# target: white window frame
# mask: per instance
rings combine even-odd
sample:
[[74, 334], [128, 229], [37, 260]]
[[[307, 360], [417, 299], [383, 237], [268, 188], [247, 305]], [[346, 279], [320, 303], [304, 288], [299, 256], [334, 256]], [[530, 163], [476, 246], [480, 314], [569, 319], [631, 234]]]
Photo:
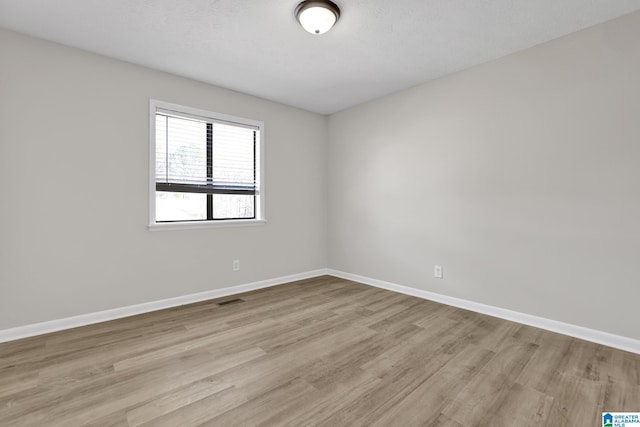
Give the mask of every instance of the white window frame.
[[[194, 108], [157, 100], [150, 98], [149, 123], [149, 219], [148, 229], [153, 231], [227, 227], [251, 226], [266, 224], [264, 199], [265, 195], [264, 186], [264, 122]], [[210, 220], [170, 222], [156, 222], [156, 136], [156, 112], [160, 110], [169, 110], [184, 114], [207, 118], [216, 121], [228, 122], [257, 127], [260, 133], [257, 144], [255, 164], [256, 170], [256, 194], [254, 210], [256, 218], [248, 219]]]

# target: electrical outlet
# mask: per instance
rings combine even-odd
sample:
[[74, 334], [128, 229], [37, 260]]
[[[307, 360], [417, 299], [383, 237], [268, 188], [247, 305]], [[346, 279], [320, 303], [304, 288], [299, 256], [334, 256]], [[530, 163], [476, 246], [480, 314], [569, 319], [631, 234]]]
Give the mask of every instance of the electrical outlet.
[[442, 266], [438, 265], [435, 265], [434, 268], [434, 277], [442, 279], [443, 277], [443, 270]]
[[240, 269], [240, 261], [238, 260], [233, 260], [232, 266], [232, 270], [235, 271], [239, 271]]

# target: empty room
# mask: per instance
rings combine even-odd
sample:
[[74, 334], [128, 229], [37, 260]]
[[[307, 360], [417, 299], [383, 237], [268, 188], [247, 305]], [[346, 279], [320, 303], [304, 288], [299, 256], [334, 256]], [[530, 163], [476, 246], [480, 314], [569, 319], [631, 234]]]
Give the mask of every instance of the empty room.
[[331, 0], [62, 0], [1, 0], [0, 13], [0, 426], [369, 426], [640, 427], [640, 2], [636, 0]]

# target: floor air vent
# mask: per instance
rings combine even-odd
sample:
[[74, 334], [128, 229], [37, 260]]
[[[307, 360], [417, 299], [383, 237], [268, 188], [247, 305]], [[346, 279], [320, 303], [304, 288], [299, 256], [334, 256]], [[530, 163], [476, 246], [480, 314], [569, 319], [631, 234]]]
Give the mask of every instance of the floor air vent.
[[237, 299], [233, 299], [224, 301], [218, 303], [219, 306], [223, 306], [233, 304], [244, 302], [245, 301], [239, 298], [235, 298]]

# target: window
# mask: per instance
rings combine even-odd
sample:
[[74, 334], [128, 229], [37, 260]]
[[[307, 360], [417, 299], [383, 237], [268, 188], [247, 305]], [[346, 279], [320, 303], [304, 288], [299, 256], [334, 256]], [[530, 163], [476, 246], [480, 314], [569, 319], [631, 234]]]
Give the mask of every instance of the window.
[[150, 228], [182, 228], [217, 225], [255, 224], [264, 222], [262, 178], [261, 171], [263, 123], [252, 120], [234, 117], [151, 100], [150, 183]]

